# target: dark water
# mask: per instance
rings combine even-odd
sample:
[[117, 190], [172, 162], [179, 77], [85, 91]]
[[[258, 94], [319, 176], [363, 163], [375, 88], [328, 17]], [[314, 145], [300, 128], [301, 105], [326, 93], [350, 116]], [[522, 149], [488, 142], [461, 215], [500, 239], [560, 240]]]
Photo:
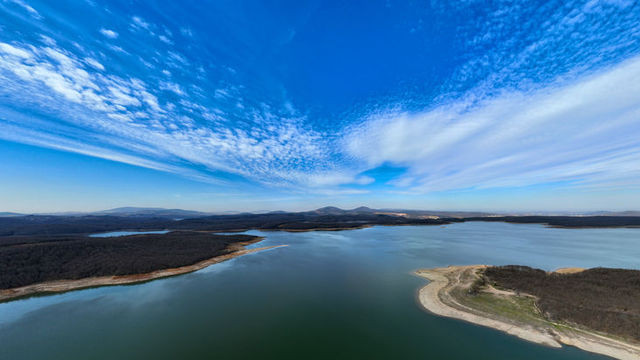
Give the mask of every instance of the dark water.
[[378, 227], [351, 231], [295, 233], [269, 232], [266, 240], [253, 246], [287, 244], [291, 246], [247, 255], [194, 273], [137, 285], [97, 288], [0, 304], [0, 359], [479, 359], [605, 359], [570, 347], [558, 350], [532, 344], [490, 329], [432, 315], [420, 309], [415, 298], [416, 290], [426, 282], [410, 273], [417, 268], [476, 263], [499, 264], [519, 263], [547, 269], [567, 266], [588, 267], [598, 266], [640, 268], [640, 229], [552, 229], [537, 225], [518, 225], [499, 223], [464, 223], [441, 227]]
[[119, 231], [100, 233], [92, 234], [88, 236], [90, 237], [115, 237], [131, 235], [146, 234], [164, 234], [169, 232], [168, 230], [165, 230], [161, 231]]

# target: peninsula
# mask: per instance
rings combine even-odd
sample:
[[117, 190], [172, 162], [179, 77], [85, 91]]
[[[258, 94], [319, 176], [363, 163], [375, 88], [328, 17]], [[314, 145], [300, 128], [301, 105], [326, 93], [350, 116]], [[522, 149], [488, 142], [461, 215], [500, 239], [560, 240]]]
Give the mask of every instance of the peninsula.
[[246, 235], [214, 235], [206, 233], [189, 231], [177, 231], [164, 234], [146, 234], [100, 238], [93, 238], [77, 236], [59, 236], [52, 238], [30, 238], [22, 243], [0, 247], [0, 302], [38, 294], [61, 292], [97, 286], [131, 284], [196, 271], [210, 265], [242, 255], [279, 246], [273, 246], [248, 249], [244, 246], [261, 241], [261, 237]]
[[551, 273], [523, 266], [500, 266], [473, 265], [417, 270], [416, 274], [429, 280], [429, 284], [419, 290], [418, 299], [423, 307], [434, 314], [458, 319], [499, 330], [526, 340], [553, 347], [560, 347], [564, 344], [577, 347], [584, 350], [625, 360], [640, 359], [640, 304], [637, 300], [640, 296], [640, 271], [632, 270], [597, 268], [587, 270], [575, 268], [561, 269]]

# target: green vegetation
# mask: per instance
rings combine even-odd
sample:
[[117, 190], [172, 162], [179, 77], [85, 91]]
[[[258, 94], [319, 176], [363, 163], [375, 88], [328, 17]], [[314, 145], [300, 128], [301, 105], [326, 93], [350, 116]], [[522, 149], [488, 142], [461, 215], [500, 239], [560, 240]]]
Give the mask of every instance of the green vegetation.
[[474, 295], [460, 296], [455, 297], [464, 305], [484, 313], [493, 314], [506, 319], [534, 325], [542, 325], [547, 323], [537, 310], [534, 299], [529, 297], [521, 296], [514, 296], [510, 297], [483, 292], [480, 292]]

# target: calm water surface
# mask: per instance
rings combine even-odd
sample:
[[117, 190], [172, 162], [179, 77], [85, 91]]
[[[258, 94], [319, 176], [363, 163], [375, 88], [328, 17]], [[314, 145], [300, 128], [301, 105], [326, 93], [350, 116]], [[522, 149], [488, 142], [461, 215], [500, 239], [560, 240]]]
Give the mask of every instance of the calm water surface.
[[640, 268], [640, 229], [556, 229], [535, 225], [519, 225], [499, 223], [465, 223], [446, 226], [401, 227], [377, 227], [352, 231], [294, 233], [253, 231], [248, 233], [266, 236], [266, 240], [253, 246], [287, 244], [291, 246], [248, 255], [189, 274], [137, 285], [97, 288], [0, 304], [0, 359], [378, 359], [606, 359], [573, 348], [553, 349], [531, 344], [493, 330], [429, 314], [420, 308], [415, 299], [416, 291], [426, 282], [410, 273], [417, 268], [464, 264], [523, 264], [551, 270], [560, 267], [609, 267]]
[[147, 234], [164, 234], [170, 232], [167, 230], [164, 230], [160, 231], [119, 231], [100, 233], [92, 234], [88, 236], [90, 237], [116, 237], [132, 235]]

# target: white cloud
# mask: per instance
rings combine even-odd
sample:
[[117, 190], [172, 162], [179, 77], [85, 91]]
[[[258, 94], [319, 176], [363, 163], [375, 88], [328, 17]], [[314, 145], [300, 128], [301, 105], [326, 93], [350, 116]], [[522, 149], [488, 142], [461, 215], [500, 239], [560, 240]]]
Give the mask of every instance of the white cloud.
[[394, 183], [421, 192], [468, 188], [484, 188], [510, 186], [523, 186], [553, 182], [572, 182], [592, 186], [608, 186], [622, 180], [640, 179], [640, 98], [640, 56], [608, 70], [570, 83], [560, 82], [532, 92], [508, 91], [471, 107], [463, 100], [440, 106], [421, 113], [396, 113], [375, 115], [363, 124], [355, 128], [344, 138], [344, 146], [349, 154], [363, 161], [370, 167], [390, 163], [408, 167], [408, 173]]
[[37, 10], [23, 1], [21, 0], [11, 0], [9, 1], [19, 6], [28, 12], [33, 18], [38, 19], [42, 19], [42, 17]]
[[23, 59], [28, 59], [32, 57], [32, 53], [29, 50], [25, 49], [18, 48], [6, 43], [0, 43], [0, 51], [5, 53], [6, 54]]
[[123, 54], [129, 54], [128, 52], [121, 47], [119, 46], [113, 45], [109, 45], [108, 47], [115, 52]]
[[101, 34], [108, 38], [112, 39], [116, 39], [119, 35], [118, 33], [114, 31], [109, 29], [101, 28], [100, 31]]
[[173, 45], [173, 41], [168, 38], [168, 37], [164, 35], [160, 35], [159, 37], [158, 35], [159, 40], [160, 40], [165, 43], [169, 45]]
[[99, 62], [96, 60], [92, 58], [85, 58], [84, 61], [89, 65], [96, 69], [101, 70], [105, 70], [104, 66]]
[[[151, 85], [138, 79], [126, 78], [107, 73], [102, 65], [92, 58], [81, 58], [63, 48], [0, 43], [0, 95], [19, 108], [36, 109], [48, 116], [41, 117], [24, 113], [17, 115], [6, 108], [0, 108], [0, 124], [6, 129], [22, 129], [4, 132], [4, 138], [63, 150], [76, 152], [173, 172], [199, 179], [214, 179], [210, 171], [223, 171], [243, 176], [259, 182], [287, 186], [316, 183], [318, 189], [328, 184], [353, 181], [356, 175], [334, 175], [338, 170], [330, 163], [322, 135], [304, 126], [302, 118], [288, 118], [272, 113], [268, 107], [246, 107], [242, 113], [242, 123], [233, 123], [226, 119], [226, 112], [195, 101], [181, 85], [172, 82], [160, 81]], [[182, 98], [175, 104], [160, 102], [158, 93], [163, 89], [178, 94]], [[356, 182], [365, 183], [370, 179], [361, 176]], [[183, 59], [179, 53], [173, 53], [173, 59]], [[202, 169], [197, 172], [190, 168], [195, 164]]]
[[180, 28], [180, 33], [184, 36], [189, 37], [193, 37], [193, 31], [188, 27], [184, 27]]
[[150, 24], [138, 16], [133, 16], [132, 18], [132, 22], [131, 26], [135, 28], [141, 28], [149, 30]]
[[[49, 36], [41, 35], [40, 38], [41, 41], [46, 44], [50, 46], [56, 46], [56, 41], [50, 37]], [[74, 46], [80, 47], [80, 45], [76, 43], [75, 42]]]
[[177, 52], [173, 51], [168, 51], [168, 55], [167, 64], [168, 64], [172, 67], [177, 68], [185, 68], [190, 66], [189, 62], [184, 56]]
[[176, 94], [177, 95], [181, 96], [185, 95], [185, 93], [181, 87], [181, 86], [175, 83], [166, 81], [160, 83], [160, 88], [164, 90], [170, 91]]

